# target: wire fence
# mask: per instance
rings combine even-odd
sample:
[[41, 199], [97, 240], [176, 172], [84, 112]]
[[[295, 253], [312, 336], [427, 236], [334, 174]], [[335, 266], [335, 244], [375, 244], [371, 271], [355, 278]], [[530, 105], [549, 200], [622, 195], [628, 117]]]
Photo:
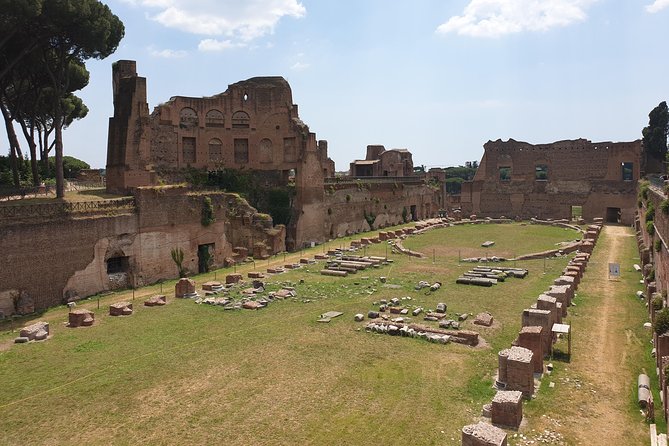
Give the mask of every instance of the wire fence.
[[66, 217], [75, 214], [127, 211], [135, 211], [136, 205], [134, 197], [125, 197], [121, 198], [91, 201], [46, 203], [36, 204], [27, 204], [0, 206], [0, 220], [17, 220], [34, 218], [39, 217]]

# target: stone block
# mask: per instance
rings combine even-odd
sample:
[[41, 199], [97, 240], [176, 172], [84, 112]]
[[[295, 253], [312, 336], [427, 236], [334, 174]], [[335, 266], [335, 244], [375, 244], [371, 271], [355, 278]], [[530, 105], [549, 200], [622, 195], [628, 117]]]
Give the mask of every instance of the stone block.
[[118, 303], [111, 304], [109, 308], [109, 316], [127, 316], [133, 314], [133, 307], [132, 303], [128, 302], [116, 302]]
[[175, 284], [175, 297], [180, 298], [187, 298], [192, 297], [196, 295], [195, 288], [195, 282], [191, 279], [186, 278], [182, 278]]
[[492, 326], [494, 320], [492, 315], [490, 313], [486, 312], [482, 312], [482, 313], [477, 314], [473, 322], [474, 324], [488, 327]]
[[533, 369], [534, 373], [543, 373], [543, 361], [544, 355], [548, 353], [543, 350], [542, 334], [543, 328], [539, 326], [526, 326], [520, 330], [516, 344], [517, 346], [525, 348], [532, 351], [533, 354], [532, 359]]
[[491, 412], [491, 420], [493, 424], [517, 429], [520, 425], [522, 420], [522, 392], [518, 391], [498, 391], [492, 401]]
[[242, 274], [236, 273], [233, 273], [226, 275], [226, 284], [235, 284], [240, 282], [243, 278]]
[[522, 327], [537, 326], [542, 327], [541, 335], [543, 352], [549, 352], [552, 344], [552, 323], [551, 312], [547, 310], [531, 309], [524, 309], [522, 316]]
[[47, 339], [49, 332], [49, 323], [40, 321], [22, 328], [20, 331], [19, 337], [22, 337], [26, 338], [30, 341], [43, 340]]
[[562, 308], [558, 309], [558, 303], [556, 298], [545, 294], [541, 294], [537, 300], [536, 309], [551, 311], [551, 321], [550, 325], [556, 323], [560, 323], [562, 319]]
[[247, 273], [248, 278], [254, 279], [258, 279], [263, 278], [265, 277], [264, 273], [256, 271], [252, 271]]
[[567, 285], [554, 285], [549, 288], [550, 289], [543, 294], [556, 298], [558, 302], [562, 304], [562, 317], [566, 317], [568, 308], [571, 304], [574, 294], [573, 288]]
[[206, 291], [218, 292], [222, 291], [224, 287], [221, 283], [222, 282], [214, 281], [209, 281], [202, 284], [202, 289]]
[[501, 429], [486, 423], [480, 422], [476, 424], [464, 426], [462, 429], [462, 433], [461, 446], [507, 446], [507, 434]]
[[514, 390], [522, 392], [526, 398], [531, 398], [534, 391], [534, 375], [532, 361], [533, 354], [531, 350], [521, 347], [514, 346], [509, 349], [503, 350], [499, 353], [499, 360], [498, 381], [505, 384], [505, 390]]
[[72, 328], [83, 326], [89, 326], [93, 325], [95, 316], [93, 312], [85, 309], [75, 309], [77, 310], [70, 311], [68, 317], [68, 326]]
[[149, 307], [158, 306], [162, 306], [166, 304], [166, 296], [164, 295], [155, 295], [145, 301], [144, 300], [144, 305]]

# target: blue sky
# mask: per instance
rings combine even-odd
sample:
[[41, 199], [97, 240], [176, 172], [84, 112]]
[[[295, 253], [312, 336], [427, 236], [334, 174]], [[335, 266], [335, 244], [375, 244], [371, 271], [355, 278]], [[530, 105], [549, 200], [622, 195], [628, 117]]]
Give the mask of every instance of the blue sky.
[[72, 125], [65, 133], [65, 153], [85, 160], [95, 167], [105, 167], [107, 123], [112, 114], [111, 63], [119, 59], [136, 59], [139, 75], [147, 77], [149, 109], [175, 95], [208, 96], [225, 91], [227, 85], [253, 76], [282, 75], [289, 81], [302, 119], [319, 138], [329, 140], [329, 156], [335, 160], [337, 170], [346, 170], [353, 159], [363, 158], [367, 144], [383, 144], [388, 148], [407, 148], [413, 152], [414, 164], [432, 166], [458, 165], [481, 157], [485, 141], [512, 138], [537, 144], [581, 137], [597, 141], [622, 141], [638, 139], [652, 107], [669, 98], [667, 43], [669, 39], [669, 0], [336, 0], [115, 0], [106, 2], [125, 24], [126, 35], [117, 52], [106, 60], [88, 62], [91, 78], [89, 86], [79, 93], [91, 110], [87, 118]]

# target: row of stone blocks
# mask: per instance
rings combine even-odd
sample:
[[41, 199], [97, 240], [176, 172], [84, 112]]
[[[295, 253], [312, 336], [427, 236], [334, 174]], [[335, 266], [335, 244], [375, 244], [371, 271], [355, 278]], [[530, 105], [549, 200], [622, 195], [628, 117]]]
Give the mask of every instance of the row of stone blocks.
[[[506, 433], [496, 426], [502, 426], [517, 429], [522, 421], [522, 398], [531, 398], [534, 391], [534, 373], [543, 374], [543, 358], [549, 353], [554, 341], [552, 331], [553, 324], [562, 322], [562, 318], [567, 315], [567, 308], [571, 303], [578, 285], [585, 271], [590, 254], [589, 252], [580, 252], [573, 258], [565, 269], [562, 276], [558, 277], [548, 291], [539, 296], [535, 305], [523, 311], [522, 318], [522, 328], [512, 347], [499, 352], [497, 384], [505, 389], [497, 392], [490, 406], [491, 425], [480, 423], [463, 427], [462, 433], [462, 446], [498, 446], [507, 444]], [[589, 228], [590, 240], [596, 242], [601, 226], [597, 225]], [[669, 336], [667, 336], [667, 349], [669, 354]]]

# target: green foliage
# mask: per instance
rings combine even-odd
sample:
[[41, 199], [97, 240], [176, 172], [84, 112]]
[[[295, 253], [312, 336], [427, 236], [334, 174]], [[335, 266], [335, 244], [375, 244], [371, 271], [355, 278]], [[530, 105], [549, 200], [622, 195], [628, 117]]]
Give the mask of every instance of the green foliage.
[[650, 186], [648, 181], [644, 180], [643, 181], [639, 181], [639, 195], [642, 200], [645, 201], [648, 199], [648, 194]]
[[171, 257], [178, 269], [179, 277], [185, 277], [186, 273], [182, 266], [184, 258], [184, 251], [180, 248], [172, 248], [171, 251]]
[[351, 196], [350, 194], [346, 194], [345, 198], [346, 200], [346, 202], [350, 202], [352, 197]]
[[669, 214], [669, 200], [667, 199], [666, 199], [662, 201], [660, 205], [660, 209], [662, 212], [662, 213], [666, 215]]
[[191, 167], [186, 168], [185, 176], [186, 182], [196, 188], [200, 188], [208, 184], [209, 177], [207, 172], [203, 169], [199, 169]]
[[202, 214], [201, 221], [202, 225], [206, 227], [213, 223], [215, 220], [214, 210], [211, 198], [207, 196], [208, 197], [204, 197], [203, 202]]
[[655, 281], [655, 269], [651, 269], [647, 277], [646, 278], [648, 282], [652, 282]]
[[645, 220], [646, 222], [653, 221], [654, 219], [655, 213], [655, 209], [653, 203], [649, 203], [646, 210], [645, 215]]
[[376, 219], [376, 215], [370, 212], [371, 213], [367, 213], [366, 209], [362, 212], [364, 213], [364, 217], [368, 224], [371, 230], [374, 230], [374, 223]]
[[667, 136], [669, 128], [669, 109], [665, 100], [663, 101], [649, 113], [649, 125], [642, 130], [643, 140], [643, 146], [646, 152], [663, 161], [667, 152]]
[[658, 239], [654, 241], [654, 249], [656, 252], [660, 252], [662, 247], [662, 243], [660, 239], [658, 237]]
[[[63, 156], [63, 167], [64, 177], [68, 179], [72, 179], [76, 178], [81, 170], [90, 168], [90, 164], [71, 156]], [[0, 156], [0, 185], [11, 185], [12, 181], [9, 157], [5, 156]], [[29, 186], [33, 184], [33, 178], [29, 160], [24, 160], [19, 166], [19, 174], [22, 186]], [[55, 171], [55, 157], [48, 157], [48, 169], [42, 169], [40, 172], [40, 178], [47, 184], [53, 183]]]
[[655, 232], [655, 228], [652, 220], [646, 222], [646, 229], [649, 235], [652, 236], [653, 236]]
[[268, 172], [249, 170], [222, 169], [221, 171], [209, 172], [207, 185], [217, 187], [227, 191], [241, 194], [247, 199], [248, 203], [259, 211], [270, 214], [275, 224], [281, 224], [288, 225], [291, 219], [292, 211], [292, 204], [295, 194], [295, 184], [281, 185], [284, 180], [278, 175], [272, 176]]
[[652, 306], [655, 311], [661, 310], [663, 306], [663, 296], [660, 294], [654, 294], [652, 300]]
[[669, 308], [664, 308], [655, 314], [655, 321], [653, 325], [654, 330], [657, 335], [661, 335], [665, 333], [669, 330]]

